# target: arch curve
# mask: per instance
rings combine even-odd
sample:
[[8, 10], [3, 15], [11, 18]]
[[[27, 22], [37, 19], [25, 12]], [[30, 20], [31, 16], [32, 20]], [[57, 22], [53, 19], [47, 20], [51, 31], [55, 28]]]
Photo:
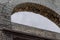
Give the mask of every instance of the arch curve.
[[11, 15], [16, 12], [25, 11], [30, 11], [44, 16], [45, 17], [46, 17], [52, 21], [60, 27], [60, 14], [59, 16], [56, 12], [49, 8], [45, 6], [38, 4], [34, 3], [30, 3], [26, 2], [28, 3], [22, 3], [15, 6], [13, 10]]

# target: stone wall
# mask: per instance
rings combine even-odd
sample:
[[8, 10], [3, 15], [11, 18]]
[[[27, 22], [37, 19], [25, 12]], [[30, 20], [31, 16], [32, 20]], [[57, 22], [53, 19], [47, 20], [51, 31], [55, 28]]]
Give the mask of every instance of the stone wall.
[[19, 32], [24, 33], [37, 36], [39, 37], [51, 39], [56, 40], [54, 39], [58, 40], [59, 39], [60, 40], [60, 33], [57, 33], [45, 30], [39, 29], [32, 27], [20, 24], [14, 23], [12, 23], [13, 32], [14, 31], [19, 33], [21, 33]]
[[17, 4], [25, 2], [32, 2], [44, 5], [54, 10], [59, 14], [60, 14], [60, 0], [0, 0], [0, 3], [4, 4], [2, 3], [6, 4], [4, 3], [16, 4]]
[[[0, 19], [0, 23], [9, 25], [10, 24], [9, 20], [10, 22], [10, 18], [12, 11], [17, 4], [28, 2], [31, 2], [43, 5], [55, 11], [56, 12], [58, 13], [56, 14], [60, 14], [59, 11], [60, 13], [60, 11], [56, 10], [59, 8], [58, 2], [59, 3], [58, 1], [54, 0], [24, 0], [26, 1], [22, 0], [0, 0], [0, 3], [3, 4], [3, 8], [0, 9], [4, 11], [1, 11], [0, 12], [2, 12], [2, 15], [5, 15], [3, 17], [1, 21]], [[55, 2], [56, 2], [56, 3], [55, 4]], [[4, 13], [5, 13], [6, 14], [4, 14]], [[1, 17], [2, 17], [2, 16], [1, 15]], [[60, 16], [59, 15], [59, 17], [60, 17]], [[60, 20], [60, 19], [59, 18], [59, 20]], [[59, 25], [60, 25], [60, 24], [59, 23]]]
[[[52, 0], [0, 0], [0, 29], [3, 27], [3, 28], [9, 28], [10, 29], [12, 25], [11, 25], [11, 19], [10, 18], [12, 11], [17, 4], [24, 3], [24, 2], [33, 2], [33, 3], [41, 4], [47, 6], [48, 8], [50, 8], [55, 11], [60, 15], [60, 8], [59, 5], [58, 5], [59, 3], [55, 0], [52, 1]], [[0, 38], [1, 40], [12, 40], [8, 38], [9, 37], [9, 34], [4, 33], [3, 31], [0, 30]], [[33, 29], [33, 31], [31, 29], [29, 30], [29, 29], [23, 32], [28, 32], [29, 33], [29, 31], [31, 32], [34, 33], [34, 31], [37, 31]], [[60, 40], [60, 34], [57, 34], [55, 35], [55, 38], [58, 38]], [[46, 35], [45, 35], [45, 38], [47, 35], [49, 35], [48, 37], [50, 37], [50, 38], [54, 38], [50, 36], [50, 32], [48, 32], [48, 34], [46, 34], [47, 32], [45, 32]], [[40, 36], [41, 34], [38, 33]], [[37, 32], [39, 32], [39, 30]], [[57, 37], [56, 35], [58, 35]], [[15, 24], [14, 24], [15, 27]], [[44, 35], [41, 35], [44, 36]], [[2, 39], [1, 39], [2, 36]], [[56, 2], [56, 3], [55, 3]], [[16, 26], [17, 26], [17, 25]], [[14, 27], [13, 27], [14, 28]], [[16, 30], [16, 29], [15, 30]], [[30, 31], [31, 30], [31, 31]], [[36, 33], [37, 34], [37, 33]], [[44, 33], [43, 33], [44, 34]], [[55, 34], [55, 33], [54, 33]], [[52, 35], [52, 34], [51, 34]]]

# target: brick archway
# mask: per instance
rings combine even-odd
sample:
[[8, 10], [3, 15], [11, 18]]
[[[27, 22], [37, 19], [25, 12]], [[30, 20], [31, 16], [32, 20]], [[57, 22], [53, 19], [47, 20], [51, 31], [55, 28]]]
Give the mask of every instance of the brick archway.
[[51, 9], [45, 6], [39, 4], [31, 3], [20, 3], [22, 4], [16, 5], [16, 8], [15, 6], [11, 15], [16, 12], [25, 11], [30, 11], [44, 16], [45, 17], [46, 17], [52, 21], [60, 27], [60, 15], [59, 15]]

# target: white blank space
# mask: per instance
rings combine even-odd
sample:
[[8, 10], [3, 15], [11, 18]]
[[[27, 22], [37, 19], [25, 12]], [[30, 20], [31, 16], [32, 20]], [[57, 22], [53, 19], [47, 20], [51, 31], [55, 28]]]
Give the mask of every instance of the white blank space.
[[31, 12], [24, 11], [22, 12], [17, 12], [12, 15], [11, 16], [11, 22], [18, 23], [18, 24], [22, 24], [30, 26], [37, 28], [43, 29], [46, 30], [52, 31], [60, 33], [60, 28], [54, 23], [45, 17], [41, 15]]

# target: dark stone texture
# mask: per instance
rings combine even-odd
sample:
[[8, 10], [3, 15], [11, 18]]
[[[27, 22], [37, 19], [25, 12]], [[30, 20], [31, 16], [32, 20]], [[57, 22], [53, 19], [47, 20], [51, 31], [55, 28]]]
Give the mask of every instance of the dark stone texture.
[[[60, 39], [59, 39], [60, 37], [59, 36], [60, 36], [60, 33], [55, 33], [55, 32], [47, 31], [47, 30], [38, 29], [33, 27], [27, 26], [26, 25], [18, 24], [17, 23], [12, 23], [12, 30], [19, 33], [22, 32], [28, 34], [34, 35], [39, 37], [43, 37], [43, 38], [49, 38], [49, 39], [59, 39], [60, 40]], [[58, 36], [59, 35], [59, 36]]]
[[59, 15], [51, 9], [42, 5], [33, 3], [24, 3], [17, 5], [13, 10], [12, 15], [14, 12], [23, 11], [29, 11], [34, 12], [38, 14], [40, 14], [46, 17], [55, 23], [60, 27], [60, 15]]
[[[12, 32], [9, 33], [8, 31], [7, 33], [7, 29], [9, 31], [11, 30], [13, 33], [15, 30], [15, 33], [19, 33], [20, 32], [21, 34], [21, 32], [32, 35], [32, 36], [35, 35], [35, 36], [45, 38], [52, 39], [56, 40], [54, 39], [59, 40], [60, 40], [60, 33], [56, 33], [49, 31], [35, 28], [32, 27], [32, 28], [28, 26], [19, 24], [16, 24], [11, 22], [11, 17], [10, 19], [11, 15], [15, 12], [22, 11], [29, 11], [34, 12], [38, 14], [40, 14], [46, 17], [55, 23], [60, 27], [60, 15], [59, 15], [55, 12], [49, 8], [39, 4], [31, 3], [24, 3], [17, 5], [19, 4], [15, 5], [8, 3], [4, 3], [6, 4], [0, 4], [0, 30], [1, 28], [0, 33], [0, 40], [13, 40], [13, 38], [14, 34], [9, 34]], [[6, 31], [2, 31], [5, 29]], [[16, 35], [17, 35], [18, 34], [16, 34]], [[42, 40], [42, 39], [41, 38], [41, 40]]]

